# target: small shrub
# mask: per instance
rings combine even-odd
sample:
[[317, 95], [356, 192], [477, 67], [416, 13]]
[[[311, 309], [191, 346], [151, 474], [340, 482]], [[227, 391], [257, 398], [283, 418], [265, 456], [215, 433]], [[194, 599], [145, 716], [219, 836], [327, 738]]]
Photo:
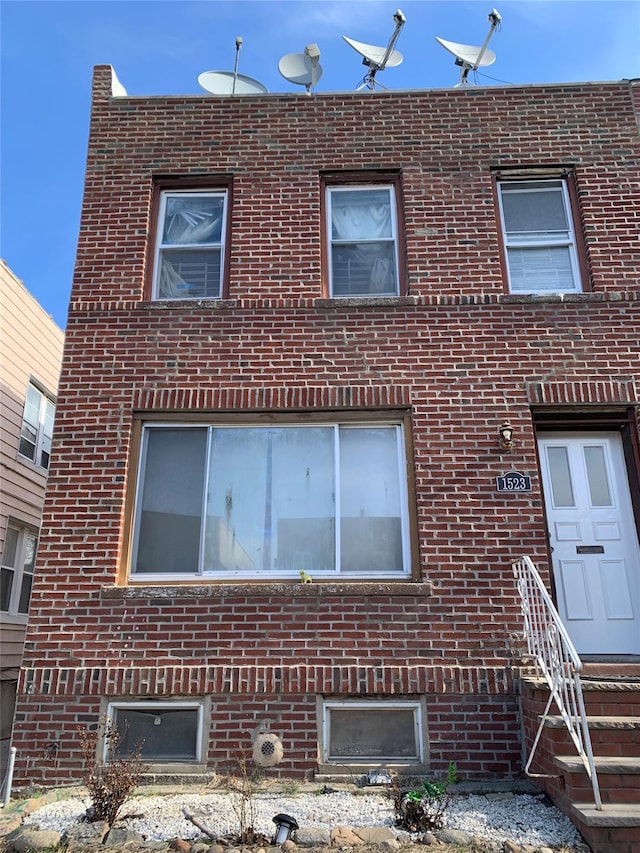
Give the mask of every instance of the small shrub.
[[236, 755], [236, 761], [239, 772], [239, 777], [230, 777], [227, 783], [230, 796], [230, 804], [238, 823], [238, 832], [235, 838], [236, 843], [245, 845], [262, 844], [269, 841], [255, 830], [256, 809], [255, 796], [260, 781], [262, 777], [262, 769], [257, 767], [252, 769], [248, 758], [243, 754]]
[[393, 802], [395, 815], [395, 825], [409, 831], [414, 832], [441, 829], [446, 824], [446, 817], [445, 813], [450, 801], [449, 786], [457, 780], [457, 774], [454, 763], [450, 763], [445, 781], [423, 781], [420, 787], [406, 791], [401, 790], [397, 776], [393, 780], [390, 786], [390, 796]]
[[[78, 729], [85, 767], [84, 781], [91, 797], [92, 802], [86, 813], [86, 820], [90, 822], [105, 821], [112, 827], [121, 807], [127, 800], [138, 785], [143, 774], [147, 768], [142, 762], [140, 753], [142, 744], [138, 744], [125, 756], [117, 755], [117, 749], [123, 737], [110, 720], [104, 718], [96, 728], [91, 730], [83, 726]], [[107, 762], [103, 764], [97, 761], [98, 746], [103, 738], [106, 745]]]

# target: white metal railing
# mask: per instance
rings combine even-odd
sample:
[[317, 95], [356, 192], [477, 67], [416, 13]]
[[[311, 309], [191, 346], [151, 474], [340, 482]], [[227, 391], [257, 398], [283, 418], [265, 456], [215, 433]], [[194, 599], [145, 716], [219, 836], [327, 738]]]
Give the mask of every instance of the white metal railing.
[[521, 599], [525, 630], [529, 653], [534, 658], [548, 685], [550, 693], [525, 769], [528, 775], [534, 757], [551, 704], [554, 700], [591, 782], [596, 809], [602, 809], [602, 804], [592, 750], [580, 678], [582, 663], [578, 654], [532, 560], [526, 555], [513, 563], [513, 569]]

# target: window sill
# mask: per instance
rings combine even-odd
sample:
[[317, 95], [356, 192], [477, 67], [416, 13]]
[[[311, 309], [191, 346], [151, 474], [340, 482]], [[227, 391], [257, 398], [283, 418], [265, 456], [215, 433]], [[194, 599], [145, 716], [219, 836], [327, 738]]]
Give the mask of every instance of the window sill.
[[229, 299], [218, 297], [209, 297], [207, 298], [185, 298], [149, 300], [142, 303], [142, 307], [148, 309], [171, 310], [193, 308], [213, 310], [234, 309], [238, 307], [238, 301], [234, 299]]
[[346, 307], [369, 307], [410, 306], [416, 305], [414, 297], [410, 296], [351, 296], [349, 297], [335, 297], [314, 299], [314, 307], [323, 308]]
[[28, 621], [28, 616], [25, 614], [11, 614], [3, 610], [0, 614], [0, 624], [5, 625], [9, 625], [20, 626], [26, 629]]
[[217, 599], [231, 597], [268, 598], [278, 597], [288, 599], [292, 597], [305, 597], [309, 598], [390, 596], [399, 597], [430, 597], [433, 593], [431, 584], [427, 582], [417, 582], [399, 581], [365, 582], [355, 581], [350, 582], [276, 583], [263, 582], [243, 583], [189, 583], [167, 586], [158, 580], [157, 585], [148, 584], [137, 586], [103, 586], [99, 593], [102, 600], [143, 599], [147, 598], [172, 600], [179, 598]]

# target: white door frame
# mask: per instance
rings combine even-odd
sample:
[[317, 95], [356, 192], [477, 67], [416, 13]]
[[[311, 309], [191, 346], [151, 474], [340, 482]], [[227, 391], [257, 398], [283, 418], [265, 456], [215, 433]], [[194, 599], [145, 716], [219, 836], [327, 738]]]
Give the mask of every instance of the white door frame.
[[[619, 429], [575, 430], [559, 431], [539, 425], [537, 437], [540, 467], [557, 607], [579, 654], [640, 654], [640, 546], [623, 446]], [[594, 455], [605, 479], [604, 491], [611, 490], [610, 498], [594, 498], [588, 457]]]

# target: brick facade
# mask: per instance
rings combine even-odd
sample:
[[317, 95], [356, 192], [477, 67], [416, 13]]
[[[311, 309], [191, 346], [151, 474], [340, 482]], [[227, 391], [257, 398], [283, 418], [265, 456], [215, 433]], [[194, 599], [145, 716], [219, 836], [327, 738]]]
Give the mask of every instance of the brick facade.
[[[549, 580], [546, 532], [535, 440], [535, 418], [543, 413], [626, 425], [638, 461], [640, 283], [638, 128], [633, 82], [255, 97], [111, 97], [112, 69], [96, 67], [85, 191], [45, 515], [15, 730], [17, 783], [64, 783], [79, 778], [77, 723], [96, 722], [107, 698], [211, 697], [205, 739], [208, 768], [224, 767], [265, 718], [284, 742], [285, 760], [271, 773], [309, 777], [318, 766], [316, 696], [426, 697], [429, 765], [438, 774], [455, 760], [461, 778], [510, 777], [522, 768], [515, 668], [520, 663], [522, 626], [510, 561], [528, 553]], [[268, 583], [129, 585], [125, 547], [137, 445], [133, 416], [163, 412], [357, 412], [371, 409], [410, 414], [412, 446], [411, 499], [417, 541], [412, 582]], [[509, 296], [502, 264], [493, 176], [497, 170], [535, 167], [571, 170], [575, 179], [589, 281], [584, 293], [561, 296]], [[400, 172], [408, 294], [398, 298], [330, 299], [323, 290], [320, 174], [339, 170]], [[153, 303], [149, 298], [154, 180], [204, 175], [231, 181], [230, 276], [224, 300]], [[498, 494], [495, 477], [515, 469], [532, 477], [532, 493]], [[496, 429], [507, 418], [514, 425], [515, 449], [506, 457], [499, 448]]]

